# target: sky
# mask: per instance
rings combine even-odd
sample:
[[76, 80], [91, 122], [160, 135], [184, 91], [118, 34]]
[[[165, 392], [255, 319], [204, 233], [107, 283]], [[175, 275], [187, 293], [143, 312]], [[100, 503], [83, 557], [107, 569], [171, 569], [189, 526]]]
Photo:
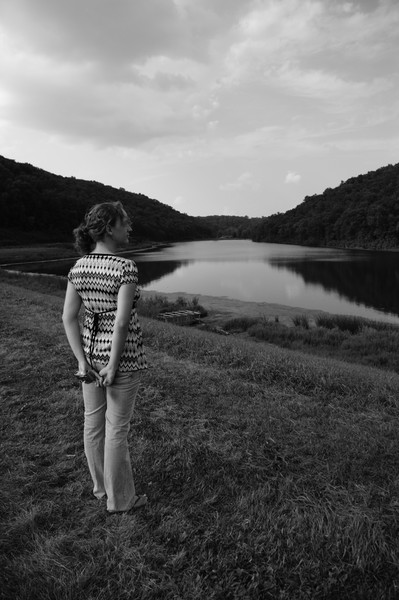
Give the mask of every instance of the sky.
[[399, 161], [399, 0], [48, 0], [0, 0], [0, 155], [21, 162], [25, 162], [60, 175], [92, 180], [149, 196], [190, 215], [245, 215], [257, 217], [286, 211], [300, 204], [307, 195], [319, 194], [349, 178]]

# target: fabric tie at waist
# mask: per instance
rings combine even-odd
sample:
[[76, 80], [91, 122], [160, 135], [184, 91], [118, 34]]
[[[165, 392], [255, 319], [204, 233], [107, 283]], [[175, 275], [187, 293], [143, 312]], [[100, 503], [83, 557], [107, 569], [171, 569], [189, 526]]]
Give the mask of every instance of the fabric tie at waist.
[[99, 312], [95, 312], [85, 307], [86, 311], [92, 315], [93, 317], [92, 323], [90, 325], [90, 333], [89, 356], [89, 361], [90, 365], [94, 368], [93, 363], [93, 355], [95, 342], [99, 327], [100, 316], [108, 313], [115, 312], [115, 309]]

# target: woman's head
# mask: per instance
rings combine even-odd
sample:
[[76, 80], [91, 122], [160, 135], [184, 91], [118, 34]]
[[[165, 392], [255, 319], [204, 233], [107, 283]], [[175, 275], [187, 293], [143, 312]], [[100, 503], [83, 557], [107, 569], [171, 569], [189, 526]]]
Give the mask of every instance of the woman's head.
[[88, 211], [83, 222], [73, 231], [75, 238], [75, 246], [78, 251], [83, 254], [87, 254], [93, 250], [97, 242], [103, 240], [110, 229], [116, 225], [118, 221], [123, 221], [128, 218], [127, 214], [121, 202], [106, 202], [94, 205]]

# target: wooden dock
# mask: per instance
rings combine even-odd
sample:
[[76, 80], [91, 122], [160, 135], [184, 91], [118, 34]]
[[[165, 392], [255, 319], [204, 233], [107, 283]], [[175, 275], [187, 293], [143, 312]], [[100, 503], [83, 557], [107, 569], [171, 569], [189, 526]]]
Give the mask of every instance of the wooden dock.
[[188, 310], [179, 310], [177, 311], [172, 311], [160, 313], [157, 318], [160, 320], [167, 322], [170, 322], [181, 325], [191, 325], [200, 322], [201, 317], [200, 312]]

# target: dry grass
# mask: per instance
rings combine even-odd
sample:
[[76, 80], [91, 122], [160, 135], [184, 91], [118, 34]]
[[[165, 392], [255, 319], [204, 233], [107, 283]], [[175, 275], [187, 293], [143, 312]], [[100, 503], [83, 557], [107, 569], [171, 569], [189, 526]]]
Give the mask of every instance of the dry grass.
[[3, 419], [1, 424], [2, 468], [1, 507], [2, 523], [2, 553], [0, 597], [19, 600], [76, 599], [194, 599], [316, 599], [397, 598], [399, 582], [399, 450], [397, 442], [399, 377], [394, 373], [309, 355], [143, 319], [146, 342], [151, 365], [139, 395], [130, 441], [138, 490], [149, 494], [150, 502], [147, 509], [134, 515], [108, 516], [104, 504], [92, 497], [82, 444], [82, 407], [79, 388], [71, 376], [75, 366], [65, 341], [60, 320], [61, 298], [25, 289], [2, 281], [0, 319], [3, 339], [1, 370]]

